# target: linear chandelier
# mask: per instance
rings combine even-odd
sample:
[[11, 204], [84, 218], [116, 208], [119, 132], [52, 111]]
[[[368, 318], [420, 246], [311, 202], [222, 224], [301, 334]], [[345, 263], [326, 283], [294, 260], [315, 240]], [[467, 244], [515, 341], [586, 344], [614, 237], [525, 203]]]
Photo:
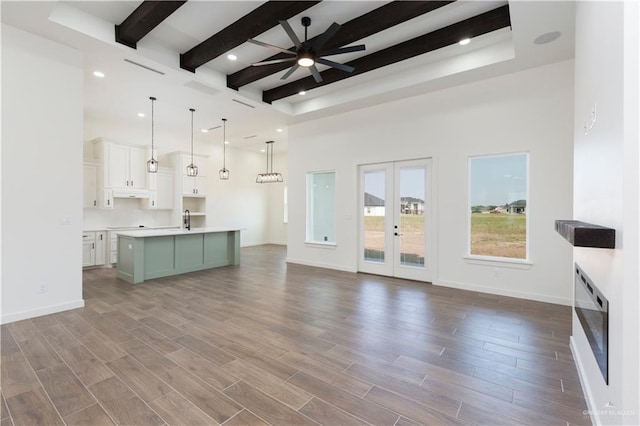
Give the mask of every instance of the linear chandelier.
[[282, 174], [277, 172], [273, 172], [273, 145], [274, 141], [266, 141], [267, 147], [267, 165], [265, 173], [259, 173], [256, 179], [256, 183], [272, 183], [283, 182]]

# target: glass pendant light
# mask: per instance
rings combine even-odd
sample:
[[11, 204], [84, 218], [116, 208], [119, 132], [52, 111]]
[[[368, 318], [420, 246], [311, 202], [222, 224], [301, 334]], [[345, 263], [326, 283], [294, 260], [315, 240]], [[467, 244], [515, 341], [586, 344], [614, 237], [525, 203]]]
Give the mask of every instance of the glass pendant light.
[[198, 167], [194, 164], [193, 157], [193, 114], [196, 110], [192, 108], [190, 108], [191, 114], [191, 162], [187, 167], [187, 176], [189, 176], [194, 177], [198, 175]]
[[272, 183], [283, 182], [282, 174], [277, 172], [273, 172], [273, 145], [274, 141], [266, 141], [267, 147], [267, 168], [265, 173], [259, 173], [256, 179], [256, 183]]
[[230, 176], [230, 172], [226, 167], [226, 123], [227, 119], [226, 118], [222, 118], [223, 124], [223, 168], [219, 170], [219, 176], [220, 180], [229, 180]]
[[154, 97], [150, 97], [151, 103], [151, 110], [152, 108], [151, 117], [151, 159], [147, 161], [147, 171], [150, 173], [158, 173], [159, 162], [154, 158], [154, 103], [157, 99]]

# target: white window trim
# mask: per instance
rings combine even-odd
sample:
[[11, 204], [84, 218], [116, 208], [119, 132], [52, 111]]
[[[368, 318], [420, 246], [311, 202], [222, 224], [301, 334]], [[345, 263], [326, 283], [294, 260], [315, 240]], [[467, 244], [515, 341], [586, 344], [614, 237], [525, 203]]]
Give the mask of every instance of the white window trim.
[[530, 269], [535, 264], [529, 260], [513, 258], [472, 255], [467, 255], [462, 257], [465, 263], [484, 266], [499, 267], [515, 269]]
[[[474, 155], [468, 157], [467, 168], [467, 196], [467, 254], [463, 256], [464, 262], [481, 265], [510, 267], [520, 269], [529, 269], [533, 264], [530, 258], [530, 199], [530, 154], [527, 150], [507, 153]], [[526, 258], [522, 259], [518, 258], [500, 257], [477, 255], [471, 254], [471, 171], [471, 163], [473, 159], [486, 158], [506, 157], [517, 155], [526, 155], [526, 198], [527, 202], [526, 221]], [[507, 266], [509, 265], [518, 265], [516, 266]]]

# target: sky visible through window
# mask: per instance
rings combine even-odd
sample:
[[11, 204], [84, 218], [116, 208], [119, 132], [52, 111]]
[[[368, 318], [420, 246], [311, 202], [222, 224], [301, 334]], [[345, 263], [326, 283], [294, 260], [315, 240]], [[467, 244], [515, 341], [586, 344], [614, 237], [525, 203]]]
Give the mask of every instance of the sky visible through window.
[[[424, 198], [424, 184], [425, 174], [424, 167], [418, 167], [416, 168], [403, 168], [402, 171], [403, 172], [400, 184], [400, 191], [403, 197], [407, 196], [422, 199]], [[365, 188], [365, 192], [373, 195], [381, 199], [385, 200], [385, 175], [384, 171], [376, 171], [374, 172], [366, 172], [366, 178], [364, 184]]]
[[527, 154], [521, 154], [504, 156], [472, 158], [470, 164], [470, 206], [485, 205], [501, 206], [519, 200], [526, 199], [527, 182]]

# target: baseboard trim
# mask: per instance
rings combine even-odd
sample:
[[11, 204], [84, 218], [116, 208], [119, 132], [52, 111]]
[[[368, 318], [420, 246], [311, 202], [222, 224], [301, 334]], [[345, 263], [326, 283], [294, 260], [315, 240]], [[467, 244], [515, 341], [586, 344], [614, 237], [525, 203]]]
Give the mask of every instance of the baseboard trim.
[[5, 324], [8, 323], [41, 316], [65, 311], [84, 307], [85, 303], [83, 299], [80, 300], [61, 304], [25, 311], [10, 314], [1, 316], [1, 324]]
[[358, 269], [339, 265], [329, 264], [321, 262], [316, 262], [298, 259], [287, 257], [286, 261], [287, 263], [298, 264], [302, 265], [322, 268], [336, 270], [346, 272], [356, 273]]
[[244, 247], [250, 247], [263, 245], [270, 244], [267, 242], [262, 242], [258, 241], [260, 242], [247, 242], [241, 243], [241, 248]]
[[484, 293], [493, 294], [510, 297], [562, 305], [568, 306], [572, 306], [573, 301], [570, 299], [534, 293], [507, 290], [499, 288], [480, 286], [471, 284], [447, 281], [434, 281], [433, 284], [439, 286], [447, 287]]
[[576, 365], [582, 389], [587, 405], [587, 407], [590, 413], [591, 420], [593, 425], [602, 425], [597, 406], [594, 400], [584, 368], [581, 357], [575, 346], [575, 341], [574, 336], [570, 336], [570, 348]]

